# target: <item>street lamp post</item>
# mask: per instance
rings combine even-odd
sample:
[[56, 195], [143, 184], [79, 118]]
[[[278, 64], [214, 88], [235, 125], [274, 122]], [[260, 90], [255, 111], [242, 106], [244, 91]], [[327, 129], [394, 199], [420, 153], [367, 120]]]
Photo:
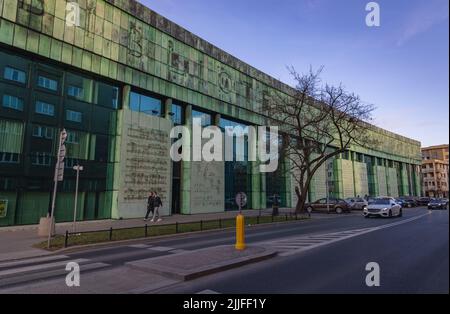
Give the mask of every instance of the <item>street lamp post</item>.
[[83, 166], [77, 165], [72, 168], [76, 171], [76, 182], [75, 195], [74, 208], [74, 212], [73, 229], [73, 233], [77, 232], [76, 231], [76, 224], [77, 206], [78, 193], [79, 179], [79, 175], [80, 171], [83, 171]]

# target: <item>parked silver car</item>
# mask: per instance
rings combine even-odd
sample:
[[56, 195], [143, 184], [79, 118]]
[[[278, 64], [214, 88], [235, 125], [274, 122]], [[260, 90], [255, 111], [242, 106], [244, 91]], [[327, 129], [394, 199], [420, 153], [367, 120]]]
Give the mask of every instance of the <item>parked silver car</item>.
[[355, 197], [353, 198], [348, 198], [344, 200], [348, 203], [348, 204], [351, 210], [364, 210], [368, 205], [368, 203], [365, 199], [361, 198]]

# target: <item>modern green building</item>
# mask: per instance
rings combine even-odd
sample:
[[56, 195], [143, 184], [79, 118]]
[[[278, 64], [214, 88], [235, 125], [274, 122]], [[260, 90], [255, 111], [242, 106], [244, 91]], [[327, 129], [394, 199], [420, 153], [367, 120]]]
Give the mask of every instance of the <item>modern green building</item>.
[[[270, 205], [273, 193], [281, 196], [282, 206], [292, 206], [295, 199], [293, 179], [281, 171], [290, 165], [284, 160], [276, 173], [259, 173], [257, 162], [241, 161], [213, 162], [172, 162], [168, 154], [172, 143], [168, 133], [174, 125], [192, 126], [193, 117], [201, 117], [203, 125], [233, 126], [238, 125], [266, 125], [266, 116], [260, 112], [261, 105], [275, 92], [289, 93], [290, 87], [228, 54], [133, 0], [19, 0], [0, 0], [0, 226], [38, 223], [39, 218], [46, 215], [51, 205], [55, 159], [60, 131], [65, 128], [68, 132], [64, 179], [58, 186], [55, 215], [58, 222], [73, 219], [75, 172], [72, 167], [77, 164], [85, 166], [80, 178], [78, 218], [82, 220], [143, 217], [148, 192], [156, 189], [163, 197], [163, 213], [167, 215], [176, 213], [191, 214], [235, 209], [234, 196], [241, 191], [248, 193], [248, 209], [260, 209]], [[383, 144], [375, 150], [368, 150], [356, 147], [320, 170], [311, 185], [309, 199], [314, 200], [325, 197], [327, 188], [332, 196], [345, 197], [361, 195], [419, 195], [420, 142], [374, 127], [373, 134]]]

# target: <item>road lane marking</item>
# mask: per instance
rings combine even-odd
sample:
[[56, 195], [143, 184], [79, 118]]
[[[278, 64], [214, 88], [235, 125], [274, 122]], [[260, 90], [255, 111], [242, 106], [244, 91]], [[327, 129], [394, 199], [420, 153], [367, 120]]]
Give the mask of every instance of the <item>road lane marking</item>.
[[197, 294], [220, 294], [220, 293], [213, 290], [207, 289], [205, 290], [203, 290], [196, 293]]
[[169, 247], [160, 246], [157, 246], [149, 248], [149, 250], [153, 250], [161, 252], [166, 252], [170, 251], [175, 250], [175, 248]]
[[179, 249], [174, 249], [176, 250], [171, 250], [170, 253], [176, 254], [190, 252], [189, 250]]
[[144, 244], [136, 244], [134, 245], [129, 245], [128, 247], [132, 248], [141, 249], [147, 249], [152, 247], [152, 245]]

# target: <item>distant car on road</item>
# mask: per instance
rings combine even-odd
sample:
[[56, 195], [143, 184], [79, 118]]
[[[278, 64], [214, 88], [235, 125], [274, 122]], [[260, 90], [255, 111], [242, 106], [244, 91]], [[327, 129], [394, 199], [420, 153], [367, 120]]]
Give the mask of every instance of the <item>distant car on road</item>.
[[327, 198], [323, 198], [311, 203], [307, 203], [305, 207], [306, 207], [307, 212], [310, 213], [314, 211], [324, 211], [326, 212], [329, 208], [329, 212], [335, 212], [339, 214], [343, 213], [344, 212], [349, 212], [351, 211], [350, 207], [346, 201], [342, 199], [330, 198], [329, 198], [327, 203]]
[[405, 207], [410, 208], [418, 206], [418, 204], [414, 199], [410, 198], [405, 198], [401, 199], [403, 200], [403, 206], [401, 207]]
[[362, 198], [355, 197], [357, 198], [349, 198], [345, 199], [351, 210], [363, 210], [368, 204], [368, 202]]
[[419, 206], [426, 206], [429, 204], [432, 199], [429, 197], [423, 197], [419, 198], [418, 202]]
[[447, 209], [447, 202], [445, 200], [441, 199], [432, 199], [428, 204], [428, 209]]
[[393, 198], [387, 197], [378, 198], [369, 203], [366, 209], [364, 209], [364, 217], [368, 218], [373, 216], [384, 217], [402, 217], [402, 208]]

